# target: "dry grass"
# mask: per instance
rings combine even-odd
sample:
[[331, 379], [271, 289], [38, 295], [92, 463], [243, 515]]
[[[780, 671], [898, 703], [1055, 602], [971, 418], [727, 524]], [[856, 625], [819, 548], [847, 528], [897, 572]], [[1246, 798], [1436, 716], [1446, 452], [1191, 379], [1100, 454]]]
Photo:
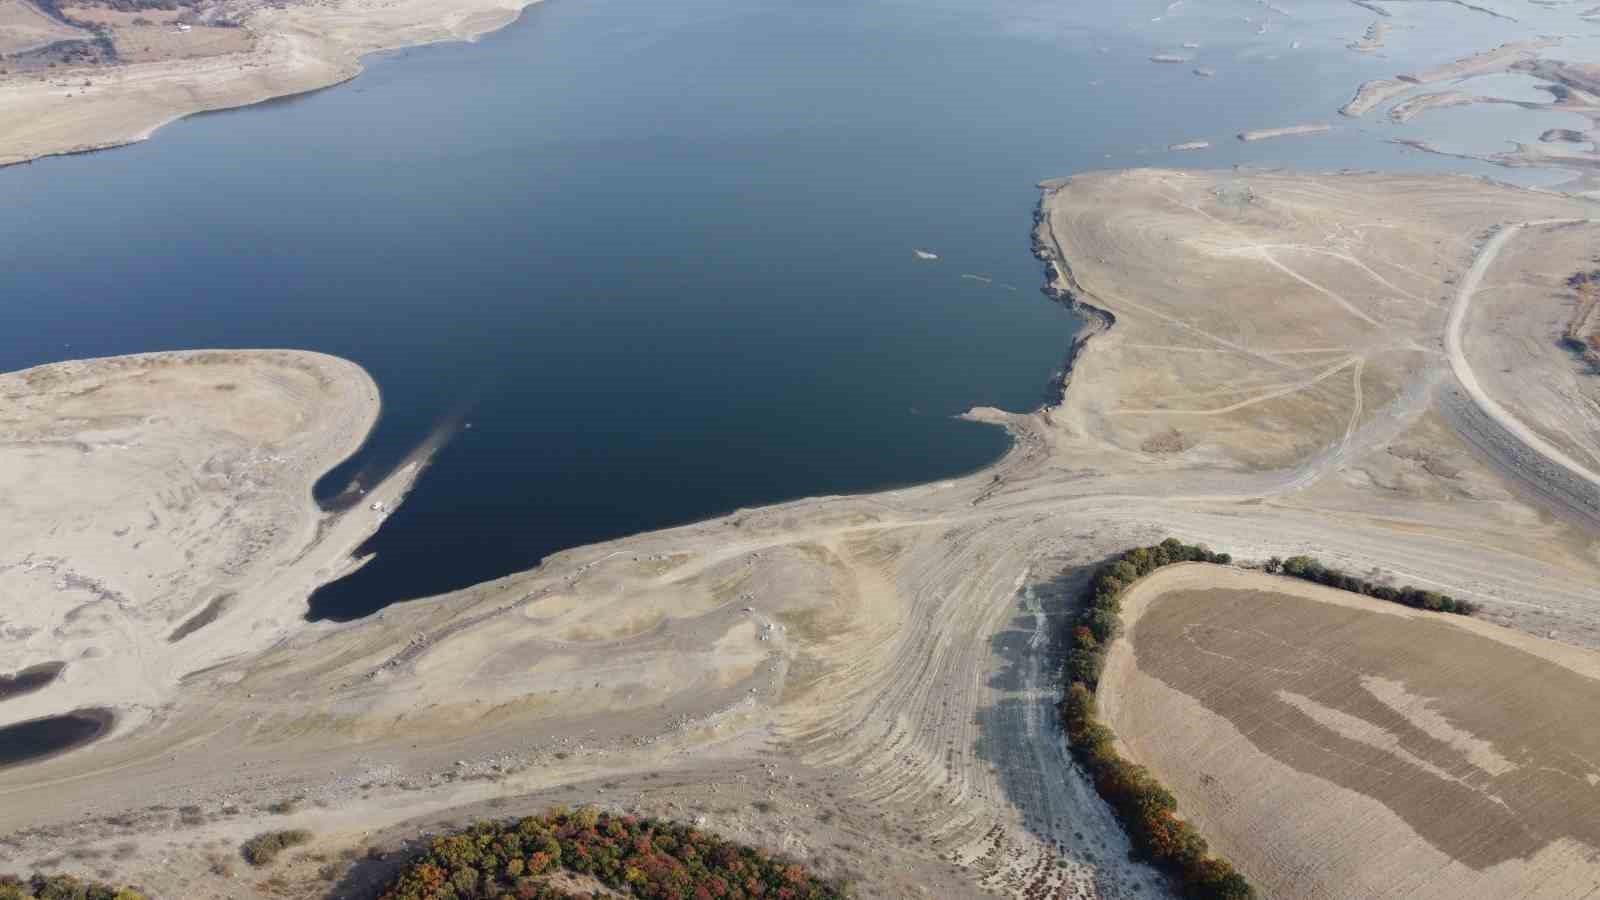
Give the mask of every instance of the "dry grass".
[[88, 32], [70, 26], [50, 17], [26, 0], [0, 0], [0, 55], [24, 53], [62, 40], [82, 40], [93, 37]]

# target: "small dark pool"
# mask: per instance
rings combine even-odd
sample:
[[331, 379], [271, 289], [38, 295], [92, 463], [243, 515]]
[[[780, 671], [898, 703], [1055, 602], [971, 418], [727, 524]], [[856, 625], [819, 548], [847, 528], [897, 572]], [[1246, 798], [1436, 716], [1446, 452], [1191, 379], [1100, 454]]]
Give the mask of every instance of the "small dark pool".
[[37, 691], [54, 681], [66, 667], [66, 662], [53, 661], [30, 666], [12, 674], [0, 674], [0, 701], [7, 700]]
[[115, 720], [114, 712], [105, 708], [87, 708], [60, 715], [39, 718], [0, 727], [0, 769], [37, 761], [77, 748], [94, 740], [109, 730]]

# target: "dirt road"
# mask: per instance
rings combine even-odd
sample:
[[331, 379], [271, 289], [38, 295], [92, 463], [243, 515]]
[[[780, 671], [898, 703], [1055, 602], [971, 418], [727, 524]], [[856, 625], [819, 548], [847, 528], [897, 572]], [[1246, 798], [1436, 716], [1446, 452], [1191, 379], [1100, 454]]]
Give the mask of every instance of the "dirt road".
[[1459, 284], [1449, 318], [1445, 336], [1451, 367], [1461, 385], [1474, 402], [1488, 415], [1519, 440], [1545, 458], [1596, 486], [1600, 486], [1600, 476], [1542, 438], [1487, 394], [1479, 384], [1462, 346], [1462, 337], [1469, 308], [1485, 274], [1495, 261], [1506, 243], [1530, 226], [1576, 223], [1594, 223], [1592, 219], [1550, 219], [1514, 224], [1501, 229], [1491, 237]]
[[1460, 389], [1449, 391], [1440, 398], [1441, 408], [1463, 438], [1516, 483], [1549, 505], [1591, 528], [1600, 529], [1600, 475], [1547, 440], [1491, 396], [1480, 384], [1463, 344], [1472, 301], [1503, 249], [1529, 227], [1563, 224], [1590, 224], [1593, 219], [1547, 219], [1511, 224], [1498, 230], [1487, 240], [1457, 287], [1445, 333], [1445, 344], [1451, 368]]

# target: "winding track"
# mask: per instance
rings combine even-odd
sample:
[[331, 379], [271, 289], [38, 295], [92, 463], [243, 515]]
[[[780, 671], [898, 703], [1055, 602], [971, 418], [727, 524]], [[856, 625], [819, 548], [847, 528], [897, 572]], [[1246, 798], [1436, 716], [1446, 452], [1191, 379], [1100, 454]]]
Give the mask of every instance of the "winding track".
[[1485, 245], [1460, 284], [1450, 314], [1446, 331], [1446, 347], [1452, 369], [1461, 385], [1474, 402], [1491, 418], [1524, 444], [1552, 462], [1599, 487], [1600, 476], [1542, 438], [1489, 396], [1476, 379], [1463, 348], [1463, 335], [1466, 317], [1472, 300], [1485, 274], [1507, 242], [1526, 227], [1559, 224], [1593, 224], [1595, 219], [1550, 219], [1514, 224], [1499, 231]]
[[1472, 300], [1485, 276], [1506, 244], [1528, 226], [1593, 223], [1593, 219], [1546, 219], [1513, 224], [1498, 231], [1486, 242], [1458, 287], [1446, 326], [1445, 342], [1450, 365], [1461, 390], [1448, 392], [1441, 397], [1441, 407], [1460, 436], [1513, 480], [1555, 508], [1596, 530], [1600, 530], [1600, 476], [1547, 441], [1487, 394], [1475, 376], [1464, 349], [1465, 324]]

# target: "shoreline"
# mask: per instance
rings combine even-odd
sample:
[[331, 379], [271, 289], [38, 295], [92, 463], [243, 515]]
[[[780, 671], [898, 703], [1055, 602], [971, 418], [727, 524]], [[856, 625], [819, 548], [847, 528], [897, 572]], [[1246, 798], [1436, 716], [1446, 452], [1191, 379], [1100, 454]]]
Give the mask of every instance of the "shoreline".
[[[385, 5], [370, 0], [349, 0], [337, 7], [266, 8], [253, 11], [242, 25], [259, 38], [255, 49], [221, 56], [63, 69], [46, 77], [0, 75], [0, 169], [52, 157], [81, 155], [141, 143], [168, 125], [197, 114], [236, 109], [338, 86], [361, 75], [371, 54], [449, 42], [472, 42], [515, 23], [528, 8], [542, 0], [454, 0], [443, 6], [410, 0]], [[77, 94], [65, 99], [56, 80], [85, 78]]]
[[1073, 340], [1061, 369], [1061, 375], [1053, 389], [1053, 402], [1046, 404], [1040, 411], [1047, 414], [1062, 405], [1070, 388], [1074, 372], [1090, 342], [1096, 336], [1110, 332], [1116, 325], [1116, 316], [1111, 310], [1091, 304], [1083, 298], [1085, 292], [1073, 276], [1070, 266], [1064, 258], [1058, 258], [1052, 245], [1048, 206], [1051, 196], [1071, 183], [1071, 176], [1039, 183], [1041, 195], [1035, 207], [1032, 237], [1032, 254], [1045, 266], [1045, 282], [1040, 291], [1084, 322]]

